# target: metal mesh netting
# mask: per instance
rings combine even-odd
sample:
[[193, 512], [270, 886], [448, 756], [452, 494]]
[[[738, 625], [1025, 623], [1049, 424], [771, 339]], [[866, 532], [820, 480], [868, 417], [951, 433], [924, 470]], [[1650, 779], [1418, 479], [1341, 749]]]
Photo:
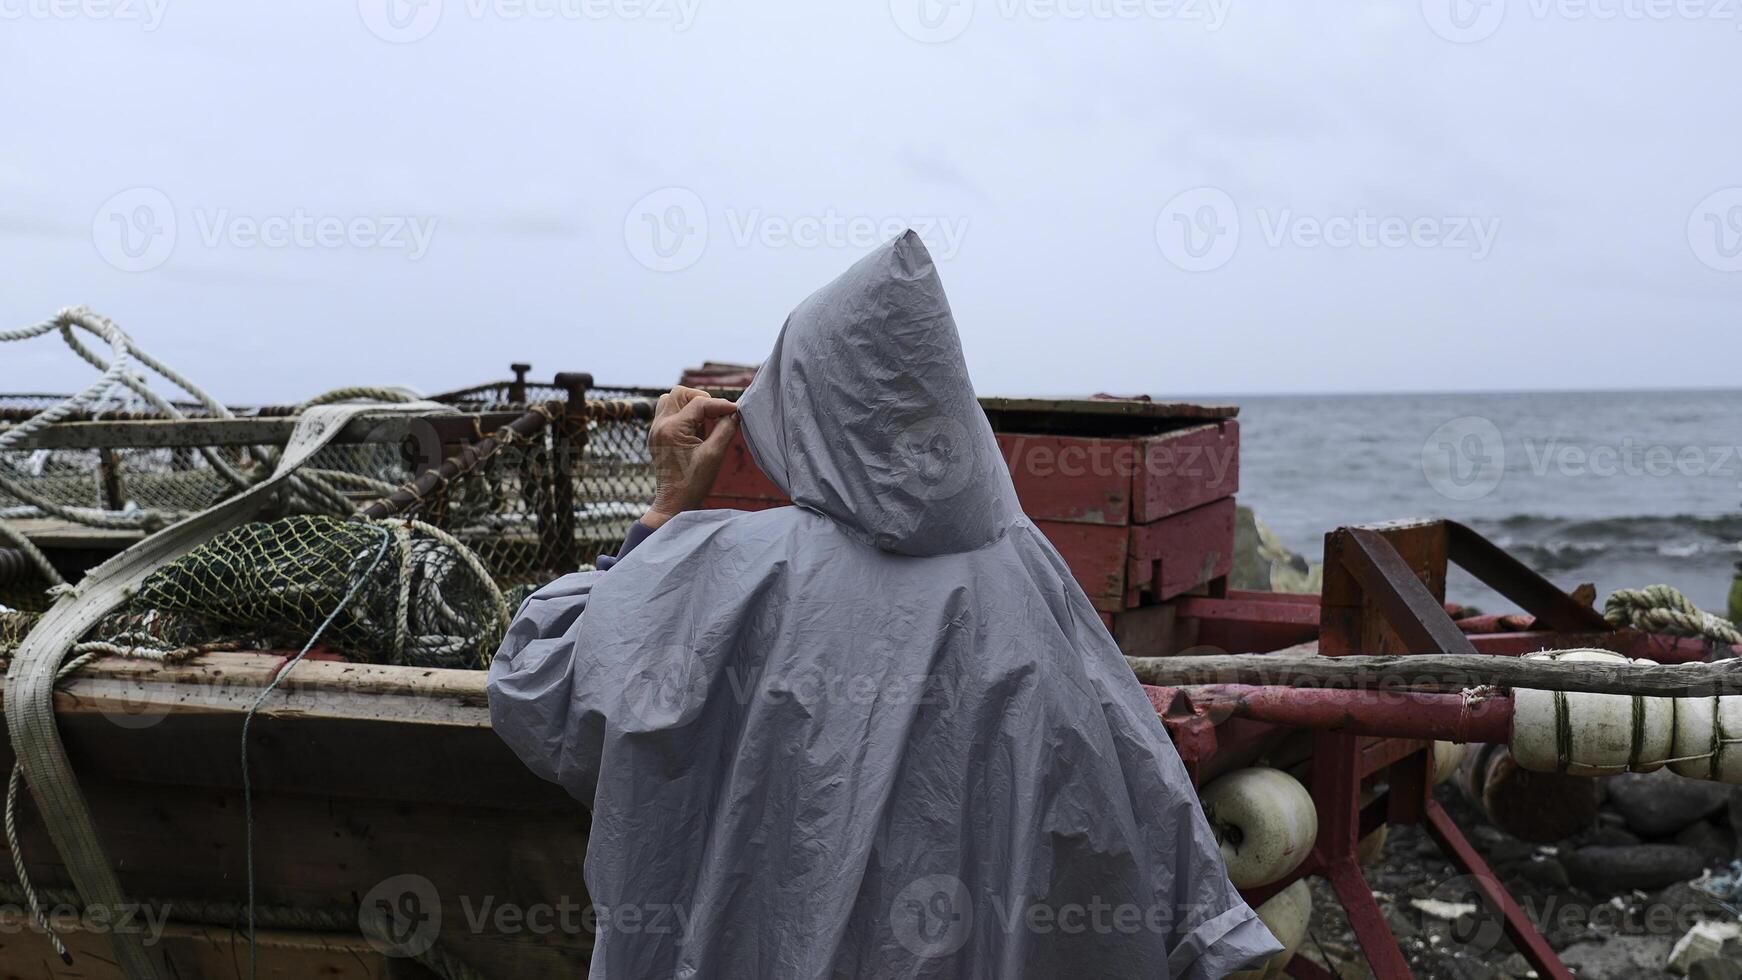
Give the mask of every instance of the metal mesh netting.
[[504, 619], [501, 596], [465, 562], [461, 553], [413, 524], [365, 522], [306, 515], [246, 524], [219, 536], [150, 574], [131, 603], [130, 611], [186, 617], [226, 634], [245, 634], [265, 646], [299, 647], [335, 610], [339, 611], [323, 636], [326, 642], [350, 655], [375, 662], [445, 667], [481, 667], [499, 639]]
[[[88, 639], [110, 639], [149, 621], [157, 645], [195, 644], [236, 635], [248, 647], [306, 639], [311, 609], [332, 610], [358, 547], [380, 541], [379, 525], [328, 518], [347, 518], [492, 434], [503, 444], [499, 450], [394, 511], [452, 536], [453, 548], [415, 532], [420, 566], [411, 578], [413, 618], [433, 609], [420, 637], [459, 637], [459, 622], [479, 619], [474, 588], [456, 568], [460, 550], [472, 554], [510, 604], [527, 590], [585, 565], [614, 547], [653, 499], [654, 479], [646, 445], [646, 421], [614, 399], [648, 399], [659, 391], [631, 388], [586, 389], [595, 410], [584, 417], [564, 409], [569, 391], [555, 386], [502, 382], [435, 397], [463, 414], [427, 417], [439, 441], [336, 443], [323, 449], [300, 470], [337, 491], [345, 505], [298, 496], [285, 499], [273, 521], [239, 529], [160, 571], [127, 609], [127, 622], [106, 622]], [[46, 541], [90, 544], [88, 565], [172, 520], [207, 508], [238, 489], [204, 455], [211, 451], [251, 480], [266, 474], [274, 451], [232, 447], [156, 448], [123, 446], [112, 449], [37, 449], [0, 452], [0, 471], [55, 505], [136, 517], [128, 527], [99, 530], [56, 518], [0, 490], [0, 517]], [[343, 653], [377, 661], [475, 667], [481, 640], [446, 645], [434, 639], [411, 641], [412, 658], [394, 650], [396, 607], [381, 605], [398, 590], [400, 558], [396, 549], [378, 578], [395, 582], [391, 590], [370, 582], [355, 612], [330, 628], [329, 642]], [[46, 581], [0, 569], [0, 607], [46, 609]], [[524, 436], [502, 438], [502, 421], [548, 401], [550, 423]], [[0, 423], [55, 403], [52, 395], [0, 399]], [[130, 407], [97, 418], [162, 418]], [[284, 415], [285, 409], [238, 411], [247, 418]], [[56, 561], [87, 554], [68, 546], [52, 553]]]

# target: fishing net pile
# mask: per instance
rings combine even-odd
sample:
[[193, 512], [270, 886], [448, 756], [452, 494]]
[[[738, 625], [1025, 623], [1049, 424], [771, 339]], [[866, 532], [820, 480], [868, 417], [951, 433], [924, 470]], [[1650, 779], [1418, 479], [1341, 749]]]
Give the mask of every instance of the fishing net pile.
[[222, 534], [149, 575], [131, 602], [131, 614], [173, 624], [174, 634], [161, 630], [152, 638], [160, 643], [181, 645], [196, 635], [230, 637], [253, 646], [279, 649], [300, 647], [330, 617], [323, 639], [351, 657], [380, 663], [443, 667], [481, 667], [498, 642], [508, 616], [504, 598], [483, 566], [452, 537], [422, 522], [395, 520], [367, 523], [310, 514], [244, 525]]
[[[197, 648], [296, 649], [335, 611], [322, 645], [354, 659], [421, 666], [480, 667], [494, 648], [508, 613], [524, 594], [612, 549], [653, 498], [654, 478], [647, 452], [643, 390], [586, 388], [586, 409], [575, 411], [576, 388], [516, 379], [435, 395], [389, 438], [335, 439], [302, 464], [256, 521], [209, 541], [156, 571], [123, 608], [90, 631], [83, 641], [159, 657]], [[244, 491], [270, 476], [281, 453], [279, 444], [200, 443], [185, 434], [204, 424], [288, 419], [315, 405], [339, 402], [408, 402], [421, 396], [399, 388], [344, 388], [287, 407], [227, 407], [140, 350], [114, 324], [87, 310], [72, 310], [35, 327], [0, 334], [0, 342], [58, 334], [103, 376], [77, 396], [0, 395], [0, 660], [7, 658], [39, 613], [101, 557]], [[97, 448], [52, 433], [54, 425], [137, 423], [138, 442], [107, 441]], [[433, 484], [416, 481], [487, 438], [498, 445]], [[163, 398], [146, 383], [146, 369], [173, 383], [185, 396]], [[546, 422], [522, 432], [505, 423], [531, 412]], [[103, 358], [78, 339], [90, 334], [111, 346]]]

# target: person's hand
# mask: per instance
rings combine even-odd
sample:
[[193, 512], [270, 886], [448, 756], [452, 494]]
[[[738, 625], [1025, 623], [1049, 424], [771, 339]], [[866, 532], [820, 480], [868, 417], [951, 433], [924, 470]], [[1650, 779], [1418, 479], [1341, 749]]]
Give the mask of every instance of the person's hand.
[[[679, 386], [660, 396], [647, 438], [657, 480], [654, 503], [641, 519], [641, 523], [653, 530], [681, 512], [698, 508], [709, 492], [724, 459], [725, 452], [738, 429], [737, 407], [731, 400], [712, 397], [702, 390]], [[711, 434], [704, 435], [706, 421], [719, 419]]]

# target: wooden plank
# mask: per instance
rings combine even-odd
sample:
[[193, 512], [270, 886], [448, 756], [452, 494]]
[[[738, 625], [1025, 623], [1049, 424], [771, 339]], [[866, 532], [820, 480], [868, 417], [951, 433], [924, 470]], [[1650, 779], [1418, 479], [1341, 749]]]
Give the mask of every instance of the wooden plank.
[[[390, 880], [413, 874], [429, 882], [427, 910], [444, 946], [491, 977], [584, 975], [592, 940], [582, 865], [586, 847], [587, 816], [579, 804], [536, 812], [508, 811], [485, 807], [431, 807], [392, 802], [255, 793], [253, 810], [257, 900], [260, 905], [345, 911]], [[88, 778], [81, 780], [104, 843], [129, 898], [150, 903], [240, 902], [245, 898], [246, 821], [240, 793]], [[67, 881], [33, 807], [23, 807], [20, 814], [21, 850], [39, 888], [65, 888]], [[504, 905], [523, 914], [537, 908], [552, 927], [538, 933], [525, 918], [499, 919], [494, 913]]]
[[[0, 977], [81, 980], [128, 980], [114, 962], [105, 932], [80, 928], [76, 916], [56, 910], [52, 920], [74, 960], [72, 965], [64, 965], [30, 916], [20, 907], [0, 908]], [[303, 980], [316, 976], [326, 980], [387, 980], [394, 976], [385, 958], [358, 935], [258, 929], [259, 977], [263, 980]], [[248, 954], [246, 935], [234, 928], [168, 923], [157, 946], [176, 977], [218, 977], [235, 975], [239, 965], [245, 971]]]
[[1134, 473], [1134, 491], [1132, 495], [1132, 521], [1139, 524], [1150, 523], [1236, 494], [1239, 483], [1239, 422], [1230, 420], [1144, 438], [1137, 443], [1142, 453], [1142, 465]]
[[1033, 519], [1123, 526], [1131, 521], [1133, 476], [1138, 470], [1137, 445], [1130, 439], [1107, 439], [1013, 433], [998, 433], [997, 440], [1024, 513]]
[[1035, 520], [1034, 524], [1054, 545], [1094, 607], [1105, 612], [1117, 612], [1126, 608], [1125, 593], [1126, 566], [1130, 542], [1127, 528], [1118, 526]]
[[98, 528], [54, 518], [13, 518], [8, 523], [39, 547], [61, 549], [122, 550], [146, 536], [143, 530]]
[[1742, 695], [1742, 657], [1710, 662], [1663, 665], [1624, 660], [1604, 661], [1541, 660], [1479, 654], [1405, 653], [1388, 655], [1353, 655], [1339, 656], [1267, 654], [1127, 658], [1141, 683], [1165, 688], [1228, 684], [1273, 687], [1436, 691], [1457, 692], [1481, 686], [1652, 697], [1702, 697]]
[[1197, 645], [1196, 623], [1183, 620], [1176, 603], [1162, 603], [1112, 614], [1114, 637], [1122, 653], [1128, 656], [1169, 656]]
[[1230, 497], [1158, 521], [1130, 528], [1131, 542], [1123, 600], [1128, 607], [1163, 601], [1184, 594], [1228, 574], [1232, 567], [1236, 505]]
[[[305, 659], [281, 679], [258, 708], [257, 717], [399, 722], [485, 729], [490, 725], [485, 671], [404, 667]], [[155, 719], [174, 714], [236, 714], [246, 711], [291, 654], [214, 653], [185, 665], [165, 666], [151, 661], [103, 657], [57, 688], [57, 710]]]
[[1032, 398], [983, 397], [978, 400], [985, 412], [1039, 412], [1091, 416], [1112, 416], [1141, 419], [1229, 419], [1238, 416], [1239, 407], [1230, 405], [1207, 405], [1184, 402], [1170, 402], [1110, 399]]
[[[1322, 654], [1333, 656], [1355, 653], [1377, 654], [1407, 651], [1410, 647], [1392, 630], [1345, 563], [1345, 555], [1354, 547], [1347, 528], [1338, 528], [1326, 534], [1320, 641]], [[1443, 602], [1446, 578], [1448, 543], [1444, 524], [1434, 519], [1380, 523], [1362, 526], [1383, 536], [1432, 596]]]

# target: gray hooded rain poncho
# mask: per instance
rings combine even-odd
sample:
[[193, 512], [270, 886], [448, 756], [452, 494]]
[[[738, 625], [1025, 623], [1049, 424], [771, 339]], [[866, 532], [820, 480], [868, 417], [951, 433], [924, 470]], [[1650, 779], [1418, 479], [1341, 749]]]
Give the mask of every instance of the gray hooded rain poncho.
[[599, 915], [593, 978], [1052, 977], [1117, 978], [1217, 977], [1258, 962], [1280, 947], [1232, 887], [1194, 791], [1154, 710], [1057, 551], [1021, 512], [991, 429], [975, 398], [941, 282], [921, 241], [911, 232], [871, 253], [792, 312], [770, 357], [739, 402], [742, 430], [757, 463], [796, 504], [760, 512], [698, 511], [677, 516], [606, 572], [580, 572], [549, 585], [523, 605], [489, 671], [493, 725], [526, 764], [592, 808], [585, 881]]

